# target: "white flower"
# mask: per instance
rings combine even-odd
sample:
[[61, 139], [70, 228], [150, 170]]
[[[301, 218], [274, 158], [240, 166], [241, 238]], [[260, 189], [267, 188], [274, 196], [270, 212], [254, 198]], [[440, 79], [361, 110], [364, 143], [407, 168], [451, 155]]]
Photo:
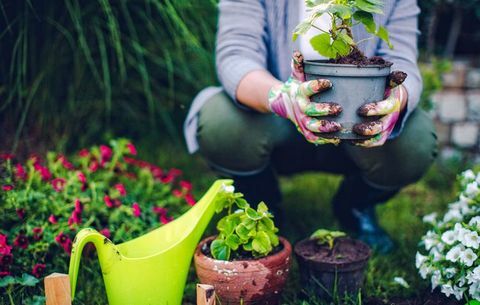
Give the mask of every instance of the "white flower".
[[432, 258], [433, 262], [438, 262], [444, 260], [444, 254], [439, 250], [438, 246], [442, 245], [443, 247], [443, 244], [439, 244], [437, 247], [433, 247], [430, 251], [429, 255], [433, 257]]
[[457, 271], [457, 269], [453, 267], [451, 267], [444, 270], [445, 273], [445, 276], [449, 279], [450, 279], [456, 275]]
[[462, 288], [455, 286], [453, 288], [453, 294], [457, 300], [461, 300], [463, 297], [464, 292], [466, 291], [466, 288]]
[[453, 220], [458, 221], [459, 221], [463, 220], [463, 216], [460, 211], [461, 210], [455, 209], [450, 209], [444, 216], [443, 221], [445, 222], [449, 222]]
[[417, 252], [416, 255], [416, 260], [415, 264], [417, 269], [421, 267], [426, 261], [427, 260], [427, 256], [422, 255], [421, 253]]
[[433, 270], [426, 264], [425, 264], [421, 266], [420, 265], [419, 272], [420, 276], [424, 279], [426, 279], [428, 275], [430, 275], [431, 274]]
[[433, 225], [437, 224], [436, 223], [437, 213], [435, 212], [429, 214], [424, 216], [423, 218], [423, 222], [426, 223]]
[[472, 250], [472, 249], [469, 248], [461, 252], [460, 257], [460, 261], [468, 267], [471, 267], [475, 261], [478, 257]]
[[446, 259], [452, 262], [455, 262], [459, 260], [461, 255], [463, 251], [463, 246], [457, 245], [447, 252], [446, 257]]
[[462, 244], [466, 246], [474, 249], [478, 249], [480, 245], [480, 238], [477, 232], [467, 230], [467, 231], [463, 236], [461, 240]]
[[452, 203], [449, 205], [449, 209], [452, 210], [457, 210], [460, 214], [465, 215], [467, 215], [471, 213], [472, 211], [469, 205], [468, 201], [460, 199], [459, 201]]
[[479, 190], [477, 182], [472, 182], [468, 184], [467, 185], [465, 190], [465, 194], [470, 198], [475, 198], [477, 194], [478, 194], [480, 190]]
[[462, 174], [463, 178], [467, 180], [475, 180], [476, 178], [475, 174], [474, 173], [471, 169], [469, 169], [465, 171]]
[[480, 172], [479, 172], [476, 177], [475, 182], [476, 180], [477, 184], [480, 184]]
[[406, 280], [404, 278], [400, 277], [394, 277], [393, 281], [401, 286], [408, 289], [409, 287], [410, 289], [410, 286]]
[[467, 273], [466, 279], [468, 280], [468, 284], [479, 283], [480, 283], [480, 266], [478, 266], [471, 271]]
[[230, 185], [227, 185], [223, 184], [222, 187], [224, 192], [229, 193], [234, 193], [235, 189], [234, 186]]
[[453, 230], [449, 230], [445, 232], [444, 232], [441, 237], [441, 240], [445, 243], [449, 245], [453, 245], [457, 239], [457, 236]]
[[480, 299], [480, 282], [478, 282], [473, 284], [472, 284], [469, 289], [469, 293], [472, 299], [476, 299], [476, 300]]
[[452, 286], [449, 281], [449, 284], [445, 284], [441, 286], [441, 292], [447, 296], [448, 297], [453, 294], [454, 294], [454, 290]]
[[475, 228], [480, 229], [480, 216], [476, 216], [474, 217], [469, 221], [468, 225], [473, 227], [477, 227]]
[[439, 236], [435, 233], [432, 231], [428, 231], [424, 238], [425, 249], [428, 251], [429, 250], [433, 247], [438, 244], [438, 242]]
[[439, 270], [435, 270], [432, 275], [431, 277], [431, 281], [432, 291], [441, 284], [442, 284], [442, 279], [441, 274]]

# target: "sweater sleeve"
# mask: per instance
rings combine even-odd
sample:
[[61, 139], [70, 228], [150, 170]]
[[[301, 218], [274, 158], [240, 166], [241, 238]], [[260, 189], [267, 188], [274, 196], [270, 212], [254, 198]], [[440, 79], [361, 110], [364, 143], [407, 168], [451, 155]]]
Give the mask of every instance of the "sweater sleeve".
[[418, 29], [418, 17], [420, 10], [416, 0], [395, 0], [395, 6], [387, 20], [386, 27], [389, 33], [390, 39], [395, 49], [390, 49], [386, 43], [381, 41], [376, 54], [383, 57], [387, 60], [393, 62], [392, 71], [399, 70], [409, 74], [403, 84], [408, 92], [408, 99], [407, 108], [392, 134], [391, 137], [396, 137], [401, 131], [410, 114], [414, 111], [418, 104], [422, 90], [422, 80], [417, 63], [418, 52], [417, 45], [417, 37], [420, 33]]
[[267, 37], [266, 28], [266, 22], [264, 2], [260, 0], [221, 0], [219, 4], [219, 17], [216, 41], [216, 68], [218, 77], [226, 92], [236, 101], [236, 92], [239, 84], [243, 77], [248, 73], [255, 70], [262, 70], [266, 69], [267, 63], [267, 52], [266, 41]]

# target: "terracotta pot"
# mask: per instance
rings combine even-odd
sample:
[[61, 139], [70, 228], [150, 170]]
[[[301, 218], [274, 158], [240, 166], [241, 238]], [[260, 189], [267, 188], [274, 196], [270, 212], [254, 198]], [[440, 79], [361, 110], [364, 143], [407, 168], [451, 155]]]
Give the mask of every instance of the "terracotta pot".
[[285, 285], [290, 268], [290, 257], [292, 249], [290, 243], [285, 239], [280, 236], [280, 241], [283, 245], [283, 249], [279, 252], [260, 259], [228, 261], [216, 260], [203, 254], [201, 250], [204, 245], [209, 244], [216, 237], [212, 236], [201, 241], [196, 250], [194, 257], [195, 266], [197, 275], [201, 283], [213, 285], [222, 305], [252, 304], [271, 305], [278, 304], [280, 295]]
[[[371, 250], [368, 245], [358, 240], [347, 238], [341, 238], [336, 241], [334, 255], [327, 257], [321, 254], [329, 251], [327, 245], [319, 246], [315, 240], [307, 239], [301, 241], [296, 244], [294, 250], [299, 266], [303, 286], [310, 290], [314, 290], [319, 297], [325, 299], [329, 299], [336, 295], [341, 297], [347, 294], [356, 294], [363, 284], [366, 266], [371, 255]], [[338, 259], [332, 259], [332, 257], [338, 257]], [[352, 259], [352, 252], [355, 255]], [[350, 256], [345, 254], [350, 252]]]

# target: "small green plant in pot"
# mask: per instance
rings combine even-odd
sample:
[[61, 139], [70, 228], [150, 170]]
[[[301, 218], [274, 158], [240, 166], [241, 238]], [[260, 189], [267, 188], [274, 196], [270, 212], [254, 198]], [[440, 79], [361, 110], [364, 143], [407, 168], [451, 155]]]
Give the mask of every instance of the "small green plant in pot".
[[370, 248], [362, 242], [348, 237], [345, 233], [338, 231], [331, 231], [323, 229], [319, 229], [313, 233], [310, 237], [299, 242], [295, 246], [294, 251], [299, 265], [302, 283], [304, 287], [315, 292], [320, 298], [337, 300], [346, 295], [356, 294], [362, 286], [366, 267], [371, 254]]
[[[310, 31], [318, 31], [318, 35], [313, 36], [310, 40], [311, 47], [326, 60], [304, 60], [304, 71], [307, 80], [322, 79], [328, 79], [333, 85], [331, 89], [313, 96], [311, 101], [318, 102], [335, 102], [341, 105], [343, 110], [339, 115], [330, 119], [341, 124], [342, 130], [330, 134], [329, 137], [350, 140], [368, 139], [368, 136], [358, 134], [354, 132], [354, 124], [371, 121], [356, 114], [359, 107], [367, 103], [383, 100], [388, 77], [390, 73], [390, 68], [392, 64], [377, 56], [368, 59], [359, 49], [359, 45], [366, 40], [373, 39], [377, 37], [387, 43], [389, 47], [393, 48], [386, 28], [375, 23], [374, 14], [382, 14], [383, 0], [304, 0], [311, 14], [295, 28], [293, 35], [294, 40]], [[352, 26], [361, 24], [371, 36], [359, 41], [352, 35]], [[316, 21], [326, 13], [331, 17], [330, 30], [326, 31], [316, 26]]]
[[222, 304], [278, 304], [280, 294], [285, 285], [290, 266], [291, 246], [288, 241], [277, 235], [278, 230], [275, 226], [272, 215], [265, 203], [261, 202], [256, 209], [252, 208], [241, 193], [235, 193], [232, 187], [226, 187], [225, 191], [216, 202], [216, 213], [226, 212], [225, 216], [218, 221], [217, 226], [218, 234], [207, 238], [200, 242], [194, 257], [196, 271], [201, 283], [213, 285]]

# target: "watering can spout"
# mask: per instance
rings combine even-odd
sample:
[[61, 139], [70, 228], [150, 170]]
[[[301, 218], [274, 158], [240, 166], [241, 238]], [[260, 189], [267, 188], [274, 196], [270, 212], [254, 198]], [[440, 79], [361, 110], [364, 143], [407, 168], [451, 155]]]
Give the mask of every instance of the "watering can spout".
[[106, 237], [95, 230], [90, 228], [86, 228], [78, 232], [75, 238], [71, 254], [69, 269], [69, 275], [71, 287], [71, 294], [73, 300], [75, 293], [77, 280], [80, 262], [83, 250], [86, 244], [93, 243], [97, 251], [102, 271], [103, 273], [108, 272], [109, 266], [113, 265], [116, 261], [120, 259], [120, 254], [116, 246]]

